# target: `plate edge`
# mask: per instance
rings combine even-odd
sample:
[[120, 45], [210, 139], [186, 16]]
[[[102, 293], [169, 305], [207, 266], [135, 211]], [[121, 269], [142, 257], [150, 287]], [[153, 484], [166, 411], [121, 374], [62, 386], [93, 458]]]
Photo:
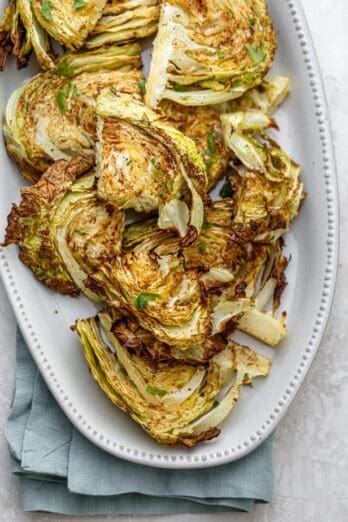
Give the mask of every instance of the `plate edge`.
[[339, 244], [339, 214], [337, 173], [328, 106], [321, 70], [305, 15], [300, 0], [283, 0], [290, 12], [289, 16], [295, 27], [306, 65], [316, 111], [317, 123], [322, 144], [322, 155], [326, 192], [328, 234], [327, 241], [327, 260], [320, 307], [310, 340], [304, 350], [300, 365], [291, 379], [283, 397], [255, 433], [235, 447], [214, 453], [183, 457], [157, 455], [128, 448], [111, 441], [105, 440], [103, 436], [86, 424], [84, 425], [77, 410], [61, 390], [49, 367], [45, 366], [44, 355], [27, 317], [23, 305], [19, 304], [20, 294], [17, 289], [6, 259], [6, 252], [0, 247], [0, 271], [2, 280], [19, 326], [32, 355], [51, 392], [64, 412], [78, 430], [92, 442], [113, 455], [138, 464], [161, 468], [180, 469], [206, 468], [225, 464], [239, 459], [256, 449], [272, 432], [287, 410], [300, 388], [319, 348], [327, 326], [333, 302], [337, 275]]

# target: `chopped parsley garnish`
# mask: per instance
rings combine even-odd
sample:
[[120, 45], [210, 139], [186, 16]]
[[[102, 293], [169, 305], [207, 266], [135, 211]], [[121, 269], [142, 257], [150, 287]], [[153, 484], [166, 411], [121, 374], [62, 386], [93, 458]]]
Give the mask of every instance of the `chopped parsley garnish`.
[[142, 95], [144, 96], [146, 93], [146, 83], [144, 79], [140, 79], [142, 80], [139, 80], [138, 85]]
[[57, 75], [66, 77], [70, 78], [75, 75], [73, 74], [75, 73], [74, 68], [70, 67], [68, 63], [67, 59], [64, 60], [58, 63], [56, 70]]
[[244, 76], [244, 81], [246, 85], [252, 85], [254, 83], [255, 75], [251, 73], [246, 73]]
[[220, 402], [216, 400], [215, 400], [213, 404], [213, 408], [217, 408], [215, 407], [219, 406]]
[[211, 159], [207, 159], [209, 160], [204, 160], [205, 165], [207, 174], [209, 174], [212, 166], [213, 164], [213, 160]]
[[75, 11], [85, 6], [88, 3], [84, 0], [74, 0], [72, 6], [72, 10]]
[[233, 190], [231, 185], [229, 181], [227, 181], [223, 186], [220, 191], [220, 196], [224, 198], [228, 198], [233, 196]]
[[130, 166], [132, 164], [133, 160], [131, 159], [130, 159], [126, 162], [126, 166]]
[[214, 157], [217, 153], [216, 144], [216, 136], [214, 132], [210, 132], [209, 131], [207, 140], [208, 144], [208, 148], [210, 156]]
[[185, 92], [187, 89], [188, 88], [184, 85], [176, 84], [173, 85], [174, 91], [179, 92]]
[[219, 58], [222, 59], [225, 57], [225, 52], [222, 50], [217, 50], [216, 53]]
[[161, 299], [161, 297], [159, 294], [145, 293], [140, 293], [135, 299], [135, 305], [137, 309], [141, 310], [145, 310], [148, 306], [150, 302], [155, 300], [157, 299]]
[[65, 84], [61, 90], [57, 91], [56, 96], [55, 94], [55, 99], [62, 113], [66, 112], [68, 108], [68, 100], [71, 99], [76, 99], [79, 95], [78, 89], [77, 88], [75, 84], [71, 81], [69, 83]]
[[205, 219], [204, 219], [202, 227], [204, 229], [209, 229], [213, 227], [213, 225]]
[[55, 99], [58, 105], [61, 112], [64, 113], [67, 111], [68, 107], [67, 101], [67, 97], [64, 93], [63, 90], [59, 90], [55, 95]]
[[52, 20], [51, 3], [51, 1], [49, 0], [43, 0], [41, 7], [41, 12], [44, 18], [48, 21]]
[[73, 99], [77, 99], [79, 95], [79, 92], [76, 85], [74, 83], [70, 82], [71, 92], [71, 96]]
[[111, 87], [110, 89], [111, 93], [115, 94], [116, 96], [117, 92], [117, 89], [115, 87]]
[[208, 245], [206, 242], [203, 241], [199, 243], [198, 248], [201, 253], [203, 253], [206, 249]]
[[166, 395], [167, 393], [167, 391], [160, 389], [159, 388], [148, 385], [146, 391], [152, 395], [157, 395], [161, 396], [161, 397]]
[[254, 19], [250, 19], [249, 22], [250, 26], [253, 26], [251, 27], [255, 26], [256, 22], [256, 19], [252, 18]]
[[157, 160], [155, 157], [152, 157], [151, 160], [152, 165], [155, 166], [156, 166]]
[[257, 48], [255, 45], [250, 44], [246, 44], [245, 46], [248, 51], [250, 56], [255, 64], [258, 64], [262, 62], [266, 58], [266, 54], [263, 45]]

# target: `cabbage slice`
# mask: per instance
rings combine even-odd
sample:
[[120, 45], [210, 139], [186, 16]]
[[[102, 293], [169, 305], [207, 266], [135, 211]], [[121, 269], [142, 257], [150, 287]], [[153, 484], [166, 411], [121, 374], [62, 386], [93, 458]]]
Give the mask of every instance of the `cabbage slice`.
[[182, 0], [170, 0], [162, 3], [158, 34], [155, 39], [145, 101], [151, 107], [156, 107], [162, 99], [169, 99], [183, 105], [209, 105], [221, 103], [240, 97], [248, 90], [261, 82], [272, 63], [276, 46], [274, 33], [264, 0], [247, 0], [216, 2], [205, 0], [201, 2], [191, 2], [189, 6]]
[[[198, 367], [179, 362], [175, 364], [162, 362], [153, 367], [147, 358], [120, 346], [116, 338], [111, 332], [112, 320], [107, 312], [103, 312], [96, 318], [77, 320], [76, 331], [79, 337], [87, 363], [94, 378], [111, 401], [126, 413], [156, 440], [161, 443], [174, 444], [179, 442], [190, 447], [200, 442], [216, 437], [220, 431], [217, 426], [233, 408], [243, 384], [250, 384], [256, 376], [266, 376], [269, 372], [271, 361], [245, 347], [232, 343], [222, 352], [212, 357], [206, 365]], [[226, 385], [230, 385], [234, 391], [233, 401], [230, 399], [232, 392], [228, 392], [226, 398], [219, 403], [216, 398]]]

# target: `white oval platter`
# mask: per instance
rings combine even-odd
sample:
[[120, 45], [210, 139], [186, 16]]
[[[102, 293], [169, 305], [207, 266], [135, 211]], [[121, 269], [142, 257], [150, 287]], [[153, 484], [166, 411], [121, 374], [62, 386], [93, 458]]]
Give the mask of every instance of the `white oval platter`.
[[[300, 216], [296, 221], [286, 239], [287, 251], [292, 256], [287, 274], [289, 283], [283, 298], [282, 309], [287, 310], [289, 336], [275, 351], [249, 338], [242, 341], [274, 360], [269, 378], [258, 380], [253, 387], [244, 389], [241, 397], [231, 414], [223, 424], [221, 435], [214, 440], [191, 449], [163, 446], [155, 442], [107, 399], [90, 376], [75, 334], [69, 329], [76, 319], [95, 314], [95, 306], [83, 298], [75, 299], [56, 295], [34, 279], [30, 271], [18, 259], [16, 246], [0, 250], [0, 261], [2, 278], [22, 332], [34, 359], [54, 396], [70, 420], [86, 437], [109, 453], [140, 464], [166, 468], [201, 468], [220, 465], [240, 458], [256, 448], [274, 429], [298, 391], [317, 351], [328, 319], [334, 291], [338, 250], [338, 210], [335, 166], [328, 113], [320, 72], [309, 32], [299, 0], [268, 0], [269, 8], [278, 33], [279, 48], [272, 74], [290, 75], [292, 82], [292, 94], [275, 116], [281, 128], [278, 139], [288, 153], [303, 166], [302, 175], [308, 195]], [[0, 224], [2, 237], [11, 203], [19, 201], [19, 191], [23, 183], [1, 142], [0, 147]], [[18, 72], [12, 62], [7, 70], [0, 75], [0, 105], [2, 109], [14, 88], [33, 75], [33, 69], [29, 68]]]

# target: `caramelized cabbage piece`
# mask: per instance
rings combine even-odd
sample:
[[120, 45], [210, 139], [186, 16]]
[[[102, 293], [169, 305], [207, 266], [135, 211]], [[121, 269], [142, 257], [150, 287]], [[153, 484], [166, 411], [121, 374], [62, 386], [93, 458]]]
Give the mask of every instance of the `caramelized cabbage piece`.
[[163, 100], [160, 105], [161, 112], [164, 116], [166, 121], [195, 142], [198, 150], [203, 157], [207, 174], [208, 182], [208, 190], [211, 190], [224, 175], [227, 169], [230, 156], [230, 151], [224, 144], [219, 111], [214, 107], [189, 107], [167, 100]]
[[84, 44], [87, 37], [94, 27], [101, 16], [107, 0], [90, 0], [82, 2], [71, 0], [59, 0], [59, 2], [52, 0], [25, 0], [28, 5], [28, 10], [31, 10], [33, 15], [38, 21], [41, 26], [56, 40], [67, 48], [71, 50], [80, 48]]
[[299, 178], [300, 166], [287, 156], [278, 144], [265, 133], [266, 129], [277, 126], [272, 118], [261, 111], [254, 110], [247, 112], [238, 112], [222, 115], [221, 118], [226, 145], [232, 150], [236, 158], [234, 173], [230, 179], [234, 190], [234, 198], [238, 208], [233, 222], [239, 227], [239, 233], [246, 237], [252, 236], [254, 241], [262, 242], [275, 240], [286, 232], [290, 224], [297, 215], [301, 204], [305, 196], [303, 185]]
[[113, 320], [112, 332], [117, 339], [121, 346], [139, 355], [146, 356], [150, 358], [154, 363], [168, 361], [179, 361], [194, 365], [206, 363], [216, 354], [222, 351], [226, 348], [228, 341], [226, 336], [222, 334], [211, 336], [201, 344], [194, 345], [183, 350], [174, 346], [171, 346], [158, 340], [149, 332], [140, 327], [136, 320], [130, 317], [126, 317], [118, 313], [117, 309], [113, 308], [108, 311]]
[[158, 224], [160, 228], [175, 230], [181, 238], [192, 235], [197, 236], [203, 224], [203, 200], [207, 199], [206, 190], [206, 174], [203, 161], [194, 142], [166, 123], [162, 121], [160, 115], [130, 96], [107, 90], [99, 96], [97, 105], [98, 127], [97, 169], [99, 178], [98, 193], [101, 198], [110, 202], [120, 209], [134, 208], [137, 212], [149, 212], [158, 209], [159, 213]]
[[248, 91], [238, 99], [214, 106], [196, 107], [184, 106], [169, 100], [163, 100], [159, 107], [167, 122], [195, 141], [198, 150], [202, 155], [205, 162], [208, 179], [208, 190], [211, 190], [226, 173], [231, 155], [231, 151], [224, 143], [220, 114], [238, 111], [244, 111], [257, 109], [270, 114], [274, 112], [284, 101], [290, 90], [290, 80], [284, 76], [264, 79], [261, 84]]
[[127, 315], [134, 317], [142, 328], [152, 333], [159, 341], [184, 350], [194, 345], [202, 345], [210, 334], [211, 299], [206, 297], [200, 288], [199, 274], [193, 270], [186, 270], [182, 257], [173, 253], [161, 256], [156, 254], [153, 249], [149, 250], [144, 245], [117, 257], [113, 263], [105, 265], [96, 273], [91, 276], [93, 283], [91, 288], [100, 288], [101, 295], [105, 294], [108, 305]]
[[127, 42], [153, 35], [157, 31], [160, 8], [159, 5], [159, 0], [108, 0], [103, 11], [103, 15], [100, 19], [86, 42], [86, 47], [90, 49], [110, 44]]
[[66, 54], [59, 61], [53, 71], [39, 74], [13, 92], [5, 109], [3, 130], [9, 155], [19, 164], [23, 176], [34, 181], [55, 161], [61, 159], [68, 160], [77, 155], [94, 154], [94, 144], [96, 137], [96, 122], [95, 107], [98, 94], [107, 87], [113, 87], [140, 97], [138, 83], [141, 77], [140, 69], [140, 47], [136, 44], [122, 46], [115, 46], [104, 49], [76, 54]]
[[[123, 248], [129, 255], [149, 256], [153, 269], [153, 275], [148, 277], [150, 282], [154, 278], [156, 271], [163, 270], [166, 278], [170, 277], [171, 264], [174, 255], [179, 259], [184, 273], [198, 275], [200, 289], [206, 297], [210, 312], [204, 324], [210, 339], [217, 335], [226, 335], [233, 326], [275, 347], [286, 336], [285, 315], [278, 319], [274, 315], [279, 306], [280, 296], [286, 284], [284, 273], [288, 261], [282, 254], [282, 243], [280, 239], [263, 244], [259, 242], [255, 231], [240, 229], [239, 223], [235, 221], [238, 211], [239, 199], [227, 199], [213, 203], [205, 212], [205, 223], [200, 235], [192, 245], [182, 249], [177, 238], [169, 232], [158, 230], [154, 219], [127, 226], [124, 233]], [[127, 283], [120, 281], [118, 269], [114, 266], [111, 278], [109, 269], [110, 294], [107, 293], [109, 304], [114, 302], [117, 309], [121, 300], [117, 295]], [[138, 319], [140, 325], [162, 343], [172, 344], [158, 332], [158, 326], [146, 319]], [[191, 349], [190, 345], [196, 344], [195, 351], [199, 346], [199, 352], [204, 352], [206, 348], [204, 341], [196, 338], [185, 342], [185, 352]], [[130, 271], [127, 276], [131, 280], [141, 281], [141, 266], [145, 264], [143, 259], [139, 264], [139, 273], [135, 275]], [[274, 304], [272, 313], [263, 313], [264, 309], [273, 298]], [[158, 299], [153, 301], [158, 309], [167, 304]], [[134, 317], [137, 311], [123, 308], [123, 313], [127, 312]], [[158, 287], [151, 286], [150, 294], [159, 293]], [[97, 278], [104, 289], [103, 275], [98, 275]], [[164, 350], [157, 346], [152, 350], [158, 353]], [[151, 308], [147, 308], [142, 312], [145, 318]], [[214, 338], [213, 345], [218, 341], [220, 346], [220, 339]], [[262, 316], [266, 326], [262, 328]], [[115, 279], [118, 281], [117, 291]], [[181, 351], [183, 346], [177, 345]]]
[[[255, 377], [268, 375], [271, 363], [269, 359], [257, 354], [249, 349], [232, 343], [222, 352], [212, 357], [207, 364], [198, 366], [189, 365], [178, 361], [175, 365], [161, 361], [154, 366], [149, 358], [138, 355], [121, 346], [112, 331], [112, 321], [107, 312], [103, 312], [96, 318], [77, 320], [76, 330], [80, 340], [88, 366], [94, 378], [111, 401], [125, 412], [158, 442], [169, 444], [181, 443], [189, 447], [217, 436], [221, 432], [217, 427], [231, 411], [240, 394], [241, 387], [252, 382]], [[217, 396], [228, 384], [228, 389], [221, 400], [217, 402]]]
[[31, 269], [36, 277], [50, 287], [63, 294], [78, 295], [81, 289], [91, 299], [100, 301], [100, 297], [84, 285], [84, 280], [100, 266], [114, 258], [120, 252], [124, 222], [124, 214], [105, 206], [96, 196], [94, 185], [93, 159], [88, 157], [77, 157], [68, 162], [61, 160], [52, 165], [35, 185], [22, 190], [22, 198], [19, 205], [14, 205], [8, 219], [5, 241], [5, 245], [16, 243], [19, 247], [21, 260]]
[[9, 4], [5, 9], [3, 18], [0, 24], [0, 71], [4, 69], [7, 60], [7, 56], [11, 53], [17, 58], [17, 67], [21, 68], [26, 66], [30, 55], [33, 50], [42, 69], [49, 69], [53, 68], [55, 59], [47, 33], [39, 23], [32, 9], [30, 0], [10, 0]]
[[184, 105], [209, 105], [225, 102], [243, 95], [247, 90], [260, 83], [272, 64], [276, 48], [275, 35], [264, 0], [194, 0], [188, 3], [182, 0], [169, 0], [162, 3], [158, 34], [155, 40], [150, 72], [147, 84], [146, 103], [152, 107], [156, 107], [162, 99], [169, 99]]

